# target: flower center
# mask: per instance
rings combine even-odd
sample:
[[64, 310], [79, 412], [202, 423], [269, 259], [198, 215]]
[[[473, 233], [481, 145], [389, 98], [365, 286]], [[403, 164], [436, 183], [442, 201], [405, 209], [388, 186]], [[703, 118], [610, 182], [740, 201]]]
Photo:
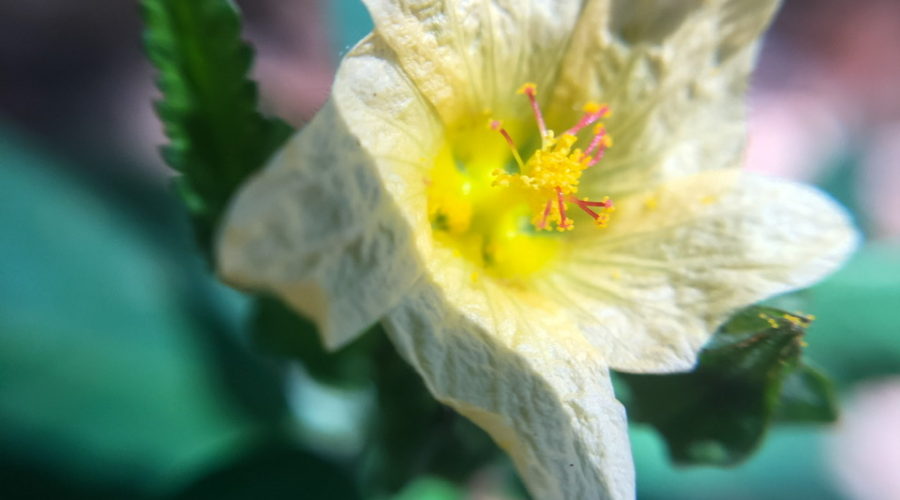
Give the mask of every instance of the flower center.
[[[465, 257], [491, 273], [506, 278], [526, 277], [542, 269], [557, 253], [560, 241], [556, 234], [573, 229], [575, 221], [568, 214], [569, 204], [573, 204], [590, 217], [598, 227], [605, 227], [614, 208], [608, 197], [595, 201], [576, 196], [583, 171], [597, 164], [612, 145], [612, 141], [600, 119], [612, 114], [607, 106], [588, 102], [579, 121], [557, 137], [554, 131], [547, 128], [538, 102], [536, 84], [526, 83], [517, 91], [529, 100], [540, 136], [540, 143], [525, 162], [510, 132], [497, 120], [489, 120], [490, 128], [499, 133], [506, 145], [498, 151], [496, 138], [485, 140], [483, 132], [458, 134], [440, 154], [427, 180], [429, 215], [437, 239], [451, 245]], [[578, 147], [580, 132], [591, 127], [584, 149]]]

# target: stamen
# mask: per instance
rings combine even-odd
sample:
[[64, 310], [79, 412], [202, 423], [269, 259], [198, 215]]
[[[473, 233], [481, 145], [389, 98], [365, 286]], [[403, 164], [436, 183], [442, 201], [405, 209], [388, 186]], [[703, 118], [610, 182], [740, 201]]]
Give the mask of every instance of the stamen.
[[524, 94], [528, 98], [535, 116], [542, 139], [546, 138], [548, 134], [545, 122], [539, 105], [536, 99], [537, 87], [535, 83], [526, 83], [516, 92], [519, 94]]
[[592, 210], [588, 204], [582, 200], [576, 200], [572, 200], [586, 213], [594, 219], [596, 220], [600, 215]]
[[551, 211], [552, 211], [552, 199], [550, 199], [546, 202], [539, 225], [537, 227], [538, 230], [542, 230], [546, 229], [547, 225], [547, 221]]
[[604, 125], [601, 123], [595, 126], [594, 131], [594, 135], [591, 141], [585, 151], [586, 154], [591, 154], [594, 150], [602, 145], [605, 146], [607, 141], [606, 137], [608, 137], [607, 132]]
[[560, 187], [556, 187], [557, 199], [559, 215], [559, 222], [557, 226], [558, 230], [563, 231], [567, 230], [572, 228], [567, 217], [565, 207], [564, 196]]
[[494, 179], [492, 186], [521, 189], [537, 193], [542, 204], [534, 207], [541, 211], [531, 219], [537, 230], [550, 230], [552, 224], [558, 232], [574, 229], [574, 220], [567, 217], [566, 202], [573, 203], [592, 218], [598, 227], [605, 227], [614, 208], [608, 197], [598, 201], [576, 198], [582, 171], [600, 161], [608, 147], [612, 147], [612, 139], [601, 122], [593, 127], [593, 137], [584, 151], [576, 147], [579, 132], [604, 117], [610, 116], [611, 112], [608, 106], [590, 102], [583, 107], [584, 114], [574, 126], [558, 136], [547, 128], [536, 98], [537, 90], [535, 83], [526, 83], [517, 91], [529, 99], [541, 135], [542, 145], [524, 162], [512, 138], [498, 120], [492, 120], [489, 126], [503, 136], [519, 167], [519, 173], [507, 173], [500, 169], [493, 170]]
[[609, 114], [609, 108], [590, 101], [589, 103], [584, 106], [584, 113], [582, 117], [576, 125], [566, 131], [565, 134], [575, 135], [584, 128], [593, 123], [597, 120]]
[[[584, 153], [584, 154], [593, 157], [588, 164], [588, 167], [592, 166], [599, 162], [604, 156], [606, 149], [612, 146], [612, 140], [606, 130], [604, 125], [602, 123], [595, 126], [594, 131], [594, 136]], [[596, 148], [597, 152], [593, 153]]]
[[611, 202], [607, 196], [601, 201], [590, 201], [587, 199], [578, 199], [577, 197], [570, 195], [567, 199], [572, 202], [578, 204], [579, 206], [611, 208], [613, 206]]
[[512, 138], [508, 132], [502, 127], [502, 123], [498, 120], [491, 120], [490, 126], [493, 130], [498, 131], [505, 139], [521, 171], [525, 168], [525, 165]]
[[[607, 196], [601, 201], [590, 201], [586, 199], [578, 199], [577, 197], [570, 195], [567, 199], [577, 205], [580, 209], [593, 218], [597, 226], [602, 227], [606, 227], [610, 217], [607, 212], [615, 209]], [[604, 209], [603, 213], [598, 213], [591, 209], [591, 207], [600, 207]]]

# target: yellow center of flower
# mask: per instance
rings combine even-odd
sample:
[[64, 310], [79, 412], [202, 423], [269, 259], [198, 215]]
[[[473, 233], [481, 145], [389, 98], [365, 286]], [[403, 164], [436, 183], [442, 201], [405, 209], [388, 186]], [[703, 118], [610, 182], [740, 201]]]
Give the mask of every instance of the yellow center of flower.
[[[595, 165], [612, 145], [612, 141], [600, 119], [610, 115], [609, 107], [591, 102], [585, 105], [581, 120], [558, 136], [546, 126], [536, 98], [537, 90], [534, 84], [526, 83], [518, 91], [528, 98], [538, 127], [540, 142], [525, 162], [509, 131], [497, 120], [489, 120], [489, 125], [496, 133], [487, 135], [482, 131], [465, 130], [455, 133], [439, 156], [427, 180], [429, 215], [437, 239], [448, 244], [489, 273], [506, 278], [526, 277], [544, 268], [558, 252], [560, 243], [558, 233], [572, 230], [575, 222], [567, 213], [571, 203], [592, 219], [597, 227], [605, 227], [614, 208], [607, 196], [597, 201], [576, 197], [583, 171]], [[579, 138], [579, 133], [590, 127], [590, 137]]]

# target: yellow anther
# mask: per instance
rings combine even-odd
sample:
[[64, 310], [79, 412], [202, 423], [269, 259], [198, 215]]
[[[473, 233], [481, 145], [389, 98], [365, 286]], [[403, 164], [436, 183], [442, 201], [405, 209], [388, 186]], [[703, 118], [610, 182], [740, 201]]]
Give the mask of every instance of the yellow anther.
[[537, 85], [531, 82], [527, 82], [518, 89], [516, 93], [522, 95], [522, 94], [527, 95], [537, 95]]
[[767, 314], [761, 312], [758, 316], [769, 324], [770, 328], [775, 329], [779, 328], [779, 323], [773, 318]]
[[607, 134], [602, 139], [604, 147], [608, 149], [613, 147], [613, 139], [611, 135]]
[[583, 107], [583, 111], [586, 113], [596, 113], [602, 109], [602, 105], [594, 101], [588, 101]]
[[809, 326], [814, 319], [814, 317], [805, 315], [799, 312], [795, 314], [790, 314], [786, 313], [781, 316], [792, 324], [801, 327], [805, 327]]

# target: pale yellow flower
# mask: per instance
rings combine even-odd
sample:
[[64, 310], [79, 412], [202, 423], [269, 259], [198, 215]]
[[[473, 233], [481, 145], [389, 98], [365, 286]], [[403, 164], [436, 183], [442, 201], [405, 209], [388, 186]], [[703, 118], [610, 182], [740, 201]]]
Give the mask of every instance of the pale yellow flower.
[[[777, 6], [777, 0], [365, 0], [377, 28], [342, 60], [329, 103], [236, 198], [220, 236], [217, 259], [221, 274], [236, 285], [274, 293], [316, 322], [326, 346], [337, 349], [380, 319], [402, 356], [420, 373], [434, 396], [484, 428], [512, 458], [532, 494], [539, 499], [633, 498], [634, 480], [624, 411], [612, 393], [608, 369], [657, 373], [689, 369], [710, 334], [737, 309], [779, 293], [808, 285], [835, 269], [855, 245], [855, 234], [844, 211], [814, 189], [737, 172], [744, 143], [744, 93], [760, 35]], [[603, 115], [604, 126], [563, 134], [587, 114], [588, 121]], [[542, 138], [528, 97], [535, 96], [550, 132]]]

